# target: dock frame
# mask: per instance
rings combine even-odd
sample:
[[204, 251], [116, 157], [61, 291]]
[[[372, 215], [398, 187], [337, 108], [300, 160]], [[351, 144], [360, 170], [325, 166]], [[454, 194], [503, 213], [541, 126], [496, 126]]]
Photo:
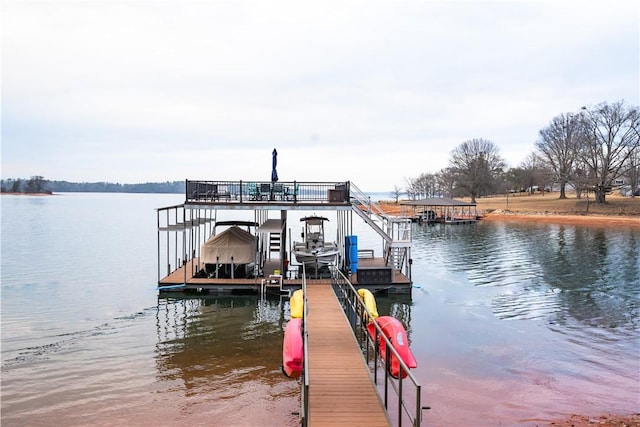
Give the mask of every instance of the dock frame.
[[[158, 289], [162, 292], [262, 292], [262, 280], [280, 272], [283, 277], [278, 291], [301, 288], [300, 266], [288, 258], [287, 244], [291, 239], [287, 231], [287, 213], [291, 211], [334, 211], [336, 215], [336, 241], [340, 252], [336, 266], [357, 285], [376, 291], [411, 293], [411, 222], [409, 218], [389, 216], [352, 182], [307, 182], [297, 181], [271, 182], [231, 181], [198, 181], [186, 180], [185, 203], [157, 209], [158, 259]], [[252, 211], [257, 225], [258, 251], [256, 255], [256, 268], [250, 276], [209, 277], [202, 274], [204, 267], [200, 262], [201, 245], [214, 233], [220, 210], [235, 210]], [[353, 235], [354, 215], [361, 218], [371, 229], [381, 237], [382, 243], [378, 256], [374, 256], [374, 249], [359, 250], [355, 261], [347, 246], [347, 238]]]

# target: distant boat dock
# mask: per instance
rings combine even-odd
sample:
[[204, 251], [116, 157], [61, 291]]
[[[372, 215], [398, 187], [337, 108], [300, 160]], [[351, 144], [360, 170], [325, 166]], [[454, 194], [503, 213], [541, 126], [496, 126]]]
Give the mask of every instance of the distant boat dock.
[[404, 200], [399, 202], [403, 209], [403, 216], [410, 218], [414, 222], [425, 223], [464, 224], [475, 223], [479, 219], [476, 204], [464, 202], [454, 199], [437, 197], [412, 200]]

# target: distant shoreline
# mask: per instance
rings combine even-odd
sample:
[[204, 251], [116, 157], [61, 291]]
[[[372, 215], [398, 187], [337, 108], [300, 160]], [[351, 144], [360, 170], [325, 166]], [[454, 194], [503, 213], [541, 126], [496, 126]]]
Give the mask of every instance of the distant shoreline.
[[0, 192], [1, 195], [13, 195], [34, 196], [51, 196], [56, 195], [55, 193], [51, 192], [40, 192], [36, 193], [22, 192]]

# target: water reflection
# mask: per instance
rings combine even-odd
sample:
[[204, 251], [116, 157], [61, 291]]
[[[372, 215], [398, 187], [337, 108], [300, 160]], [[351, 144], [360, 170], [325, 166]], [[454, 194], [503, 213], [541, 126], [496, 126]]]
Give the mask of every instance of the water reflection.
[[593, 326], [633, 329], [637, 328], [639, 303], [637, 296], [640, 289], [640, 261], [637, 234], [624, 229], [616, 229], [545, 224], [481, 223], [476, 225], [450, 226], [414, 226], [414, 239], [420, 243], [414, 244], [414, 271], [419, 261], [455, 273], [463, 273], [472, 284], [497, 289], [492, 301], [492, 309], [498, 318], [528, 319], [543, 318], [553, 322], [563, 322], [569, 319]]
[[583, 227], [570, 225], [482, 222], [476, 225], [448, 226], [414, 226], [413, 277], [416, 287], [413, 300], [413, 350], [420, 361], [415, 373], [425, 386], [425, 395], [434, 409], [427, 416], [435, 425], [448, 425], [453, 418], [456, 425], [476, 425], [479, 418], [489, 425], [538, 425], [538, 421], [556, 418], [559, 413], [637, 412], [640, 369], [638, 331], [640, 283], [640, 266], [637, 230], [626, 228]]
[[[252, 417], [257, 416], [256, 407], [287, 407], [289, 411], [280, 409], [275, 416], [282, 425], [293, 423], [297, 418], [290, 413], [298, 406], [299, 386], [297, 382], [285, 378], [281, 371], [281, 359], [283, 327], [288, 319], [288, 301], [280, 299], [260, 299], [254, 296], [241, 297], [218, 297], [175, 299], [160, 299], [158, 304], [157, 323], [156, 367], [158, 380], [172, 385], [165, 389], [169, 393], [182, 392], [187, 401], [186, 406], [198, 405], [200, 410], [205, 407], [222, 417], [219, 421], [223, 423], [225, 419], [238, 423], [238, 414], [245, 408], [245, 422], [254, 422]], [[262, 413], [261, 418], [270, 415]]]
[[412, 309], [413, 303], [409, 295], [403, 294], [392, 295], [379, 294], [375, 296], [378, 313], [381, 316], [392, 316], [399, 320], [405, 328], [409, 342], [411, 342], [412, 326]]

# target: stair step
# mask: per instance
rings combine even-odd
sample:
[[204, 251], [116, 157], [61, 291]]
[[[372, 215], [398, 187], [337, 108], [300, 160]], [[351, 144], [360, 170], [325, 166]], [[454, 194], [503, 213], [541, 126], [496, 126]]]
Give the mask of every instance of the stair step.
[[278, 233], [270, 233], [269, 238], [269, 251], [272, 252], [280, 252], [281, 248], [281, 243], [280, 234]]

